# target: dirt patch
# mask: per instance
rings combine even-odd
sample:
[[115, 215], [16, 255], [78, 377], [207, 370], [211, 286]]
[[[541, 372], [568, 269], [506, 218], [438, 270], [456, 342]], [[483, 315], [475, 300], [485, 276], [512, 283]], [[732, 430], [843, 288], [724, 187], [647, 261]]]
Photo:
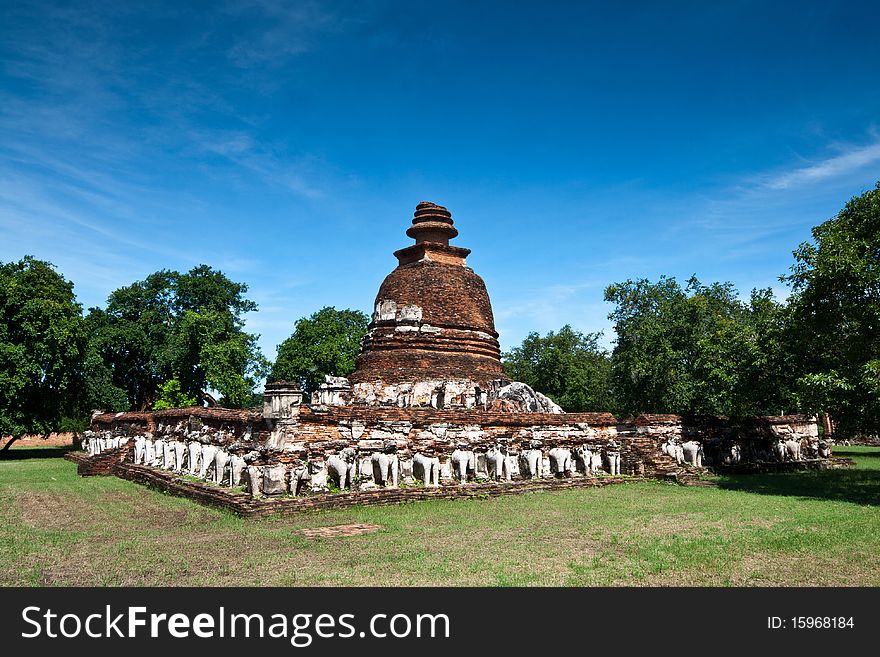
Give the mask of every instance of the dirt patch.
[[378, 531], [383, 528], [379, 525], [367, 524], [344, 524], [324, 527], [301, 529], [300, 532], [308, 538], [331, 538], [357, 535], [371, 533]]
[[[42, 435], [31, 435], [22, 437], [13, 444], [10, 449], [32, 448], [39, 447], [68, 447], [73, 445], [73, 441], [75, 434], [71, 432], [53, 433], [44, 439]], [[10, 440], [9, 436], [0, 437], [0, 448], [4, 447], [6, 443]]]
[[45, 493], [34, 492], [17, 495], [17, 502], [23, 522], [34, 529], [67, 530], [73, 531], [92, 528], [95, 523], [89, 521], [89, 516], [96, 514], [94, 509], [85, 509], [81, 503], [71, 496], [53, 493]]

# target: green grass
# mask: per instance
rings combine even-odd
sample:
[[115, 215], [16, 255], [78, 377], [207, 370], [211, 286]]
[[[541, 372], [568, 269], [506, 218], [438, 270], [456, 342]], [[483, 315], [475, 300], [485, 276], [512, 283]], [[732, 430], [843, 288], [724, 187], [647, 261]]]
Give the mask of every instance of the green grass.
[[[479, 500], [429, 501], [389, 507], [361, 507], [340, 511], [307, 513], [292, 519], [247, 520], [112, 477], [78, 478], [74, 465], [45, 449], [24, 458], [0, 461], [0, 585], [468, 585], [511, 586], [538, 585], [880, 585], [880, 448], [852, 447], [838, 449], [835, 454], [854, 458], [858, 468], [846, 471], [713, 478], [718, 488], [686, 487], [656, 481]], [[306, 539], [298, 529], [354, 522], [380, 524], [383, 531], [353, 537]]]

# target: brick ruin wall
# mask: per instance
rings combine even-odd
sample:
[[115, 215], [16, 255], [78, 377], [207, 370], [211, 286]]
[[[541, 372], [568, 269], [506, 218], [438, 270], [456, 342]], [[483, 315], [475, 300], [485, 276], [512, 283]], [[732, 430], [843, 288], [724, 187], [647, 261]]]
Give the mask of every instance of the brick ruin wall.
[[[720, 470], [765, 462], [777, 470], [787, 462], [804, 462], [820, 457], [809, 450], [819, 442], [816, 421], [802, 416], [752, 418], [735, 424], [723, 418], [684, 418], [673, 415], [645, 415], [624, 422], [607, 413], [495, 413], [478, 410], [449, 410], [347, 406], [312, 407], [302, 404], [282, 418], [265, 418], [262, 412], [198, 407], [151, 412], [96, 415], [82, 445], [87, 453], [74, 456], [81, 474], [115, 474], [170, 489], [175, 478], [189, 491], [177, 491], [205, 502], [225, 506], [245, 515], [256, 515], [259, 508], [273, 508], [281, 497], [287, 510], [357, 504], [392, 503], [404, 500], [507, 493], [546, 488], [553, 484], [596, 485], [597, 480], [621, 481], [618, 475], [681, 479], [708, 465]], [[774, 446], [795, 440], [803, 449], [796, 457], [774, 452]], [[680, 452], [689, 443], [699, 445], [702, 463]], [[729, 457], [732, 451], [740, 455], [734, 463]]]

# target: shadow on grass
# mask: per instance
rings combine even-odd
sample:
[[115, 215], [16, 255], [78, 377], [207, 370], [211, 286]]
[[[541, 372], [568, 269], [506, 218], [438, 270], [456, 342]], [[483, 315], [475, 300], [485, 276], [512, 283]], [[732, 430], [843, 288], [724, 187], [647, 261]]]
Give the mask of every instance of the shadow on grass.
[[[880, 506], [880, 463], [871, 463], [867, 468], [863, 462], [857, 468], [814, 472], [798, 472], [778, 474], [748, 475], [732, 475], [722, 476], [718, 482], [718, 488], [770, 495], [792, 496], [808, 498], [849, 502], [861, 505]], [[840, 448], [835, 450], [835, 456], [854, 458], [857, 462], [864, 458], [880, 459], [880, 451], [859, 451]]]
[[29, 459], [61, 458], [67, 453], [76, 449], [74, 446], [63, 446], [61, 447], [51, 447], [19, 448], [13, 447], [8, 450], [0, 451], [0, 461], [22, 460]]

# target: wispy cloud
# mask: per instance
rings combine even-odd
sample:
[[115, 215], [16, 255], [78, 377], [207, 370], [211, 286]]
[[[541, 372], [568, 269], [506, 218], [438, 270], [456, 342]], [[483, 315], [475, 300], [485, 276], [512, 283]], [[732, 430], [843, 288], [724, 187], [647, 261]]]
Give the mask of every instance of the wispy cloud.
[[763, 187], [773, 190], [785, 190], [819, 182], [853, 173], [864, 168], [880, 163], [880, 138], [872, 143], [860, 146], [850, 146], [839, 154], [819, 161], [812, 164], [787, 171], [770, 174], [762, 183]]

